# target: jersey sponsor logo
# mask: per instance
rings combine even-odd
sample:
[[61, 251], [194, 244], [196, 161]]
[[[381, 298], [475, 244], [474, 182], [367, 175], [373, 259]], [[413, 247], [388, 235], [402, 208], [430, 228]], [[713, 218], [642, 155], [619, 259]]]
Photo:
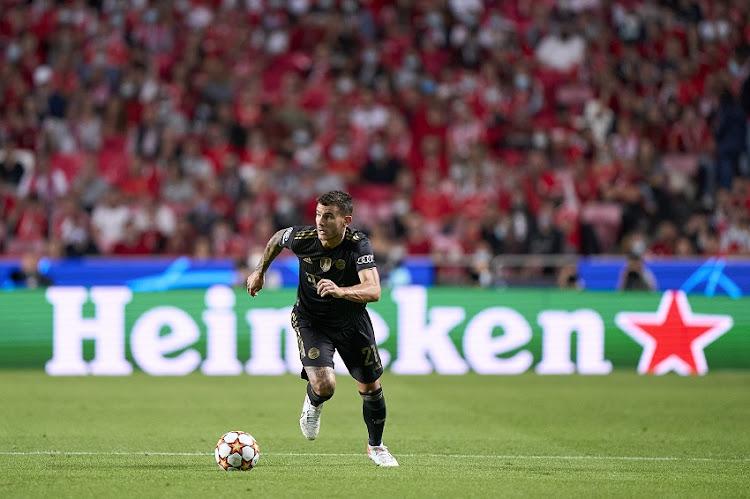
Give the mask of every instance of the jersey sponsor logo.
[[372, 254], [366, 254], [359, 257], [356, 262], [359, 266], [360, 265], [366, 264], [374, 262], [374, 255]]
[[330, 270], [332, 263], [332, 262], [331, 258], [327, 257], [322, 257], [320, 260], [320, 265], [323, 272], [326, 272]]
[[337, 270], [342, 270], [345, 268], [346, 264], [346, 262], [342, 259], [337, 259], [334, 264]]
[[315, 347], [311, 347], [308, 351], [307, 354], [309, 358], [313, 360], [318, 358], [320, 354], [320, 353], [319, 349]]
[[281, 243], [284, 244], [287, 242], [290, 236], [293, 229], [294, 228], [290, 227], [286, 229], [282, 236], [282, 238]]

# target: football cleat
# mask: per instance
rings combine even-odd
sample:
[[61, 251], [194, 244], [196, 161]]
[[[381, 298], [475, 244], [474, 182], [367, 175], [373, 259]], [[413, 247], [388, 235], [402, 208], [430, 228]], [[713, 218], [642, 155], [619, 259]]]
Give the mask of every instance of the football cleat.
[[367, 453], [370, 458], [379, 466], [388, 467], [395, 467], [399, 466], [398, 462], [391, 454], [388, 450], [387, 447], [381, 444], [380, 446], [370, 446], [368, 443], [367, 448]]
[[300, 427], [303, 435], [309, 440], [313, 440], [318, 436], [320, 425], [320, 420], [322, 409], [322, 405], [317, 407], [311, 404], [308, 394], [307, 396], [306, 394], [300, 418]]

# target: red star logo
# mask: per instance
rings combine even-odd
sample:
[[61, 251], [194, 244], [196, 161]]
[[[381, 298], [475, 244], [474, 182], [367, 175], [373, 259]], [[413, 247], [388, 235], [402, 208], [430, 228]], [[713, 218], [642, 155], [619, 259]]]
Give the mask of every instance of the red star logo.
[[731, 316], [721, 315], [693, 314], [684, 291], [667, 291], [663, 294], [658, 310], [654, 313], [620, 312], [615, 316], [615, 324], [644, 347], [638, 366], [638, 373], [663, 374], [673, 370], [681, 375], [697, 374], [702, 375], [708, 371], [708, 367], [703, 349], [732, 327], [733, 321]]

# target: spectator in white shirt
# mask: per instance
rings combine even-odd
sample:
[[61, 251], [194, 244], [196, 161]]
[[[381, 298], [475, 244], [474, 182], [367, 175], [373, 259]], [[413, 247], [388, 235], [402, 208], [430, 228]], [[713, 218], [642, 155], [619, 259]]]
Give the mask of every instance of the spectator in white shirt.
[[103, 253], [108, 253], [116, 243], [123, 238], [125, 231], [125, 226], [131, 217], [129, 207], [123, 203], [121, 194], [118, 189], [113, 189], [104, 194], [93, 210], [91, 222], [94, 235], [97, 245]]
[[558, 29], [543, 37], [536, 48], [536, 56], [539, 62], [545, 67], [563, 72], [569, 71], [584, 61], [586, 49], [586, 41], [582, 35], [573, 32], [574, 25], [569, 21], [564, 19], [559, 25]]

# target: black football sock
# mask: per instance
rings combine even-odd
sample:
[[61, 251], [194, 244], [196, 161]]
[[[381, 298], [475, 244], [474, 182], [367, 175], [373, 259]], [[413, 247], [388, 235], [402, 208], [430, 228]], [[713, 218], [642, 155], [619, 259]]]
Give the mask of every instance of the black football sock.
[[313, 389], [310, 383], [308, 381], [307, 388], [307, 393], [311, 403], [314, 406], [319, 406], [332, 397], [332, 395], [326, 397], [318, 395]]
[[382, 445], [382, 437], [384, 430], [386, 415], [386, 405], [382, 389], [382, 387], [375, 391], [370, 393], [360, 393], [363, 400], [363, 417], [368, 429], [370, 446]]

